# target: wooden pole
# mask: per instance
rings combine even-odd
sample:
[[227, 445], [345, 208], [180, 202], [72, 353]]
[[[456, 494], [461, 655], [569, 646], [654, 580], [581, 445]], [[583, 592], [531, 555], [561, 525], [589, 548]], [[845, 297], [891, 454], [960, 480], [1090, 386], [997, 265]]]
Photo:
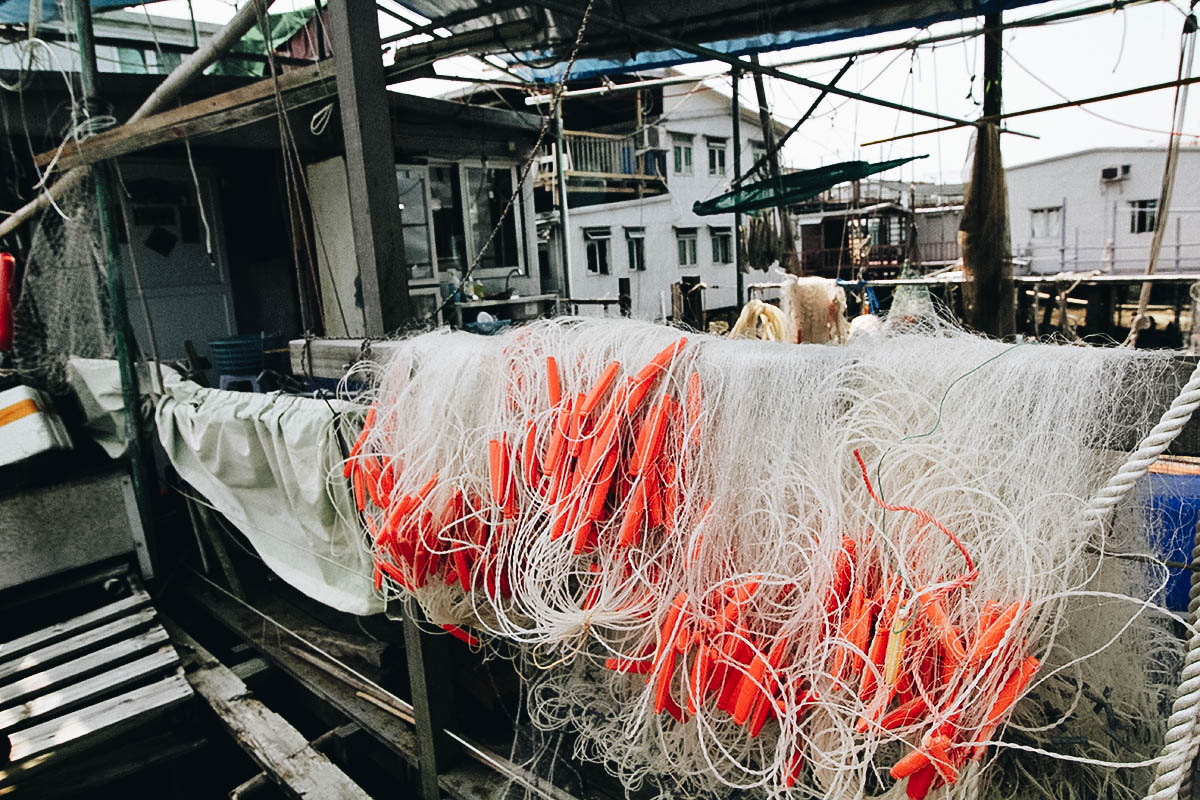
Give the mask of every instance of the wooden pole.
[[[740, 118], [740, 103], [739, 84], [742, 70], [735, 67], [731, 69], [732, 95], [733, 187], [739, 186], [742, 176], [741, 167], [742, 157]], [[741, 237], [742, 216], [740, 211], [735, 211], [732, 241], [733, 247], [733, 258], [736, 280], [736, 306], [739, 310], [745, 304], [745, 290], [743, 268], [741, 261], [742, 256]]]
[[335, 57], [338, 96], [345, 150], [354, 249], [362, 287], [365, 333], [370, 337], [385, 336], [398, 330], [412, 316], [395, 172], [395, 158], [390, 110], [385, 81], [376, 6], [367, 2], [336, 2], [329, 4], [332, 47]]
[[[996, 122], [984, 122], [978, 125], [971, 180], [967, 189], [959, 234], [966, 278], [964, 312], [966, 325], [981, 333], [1000, 338], [1013, 336], [1016, 325], [1016, 298], [1011, 261], [1007, 194], [1001, 155], [999, 127]], [[1001, 14], [990, 14], [985, 19], [984, 82], [984, 118], [995, 118], [1001, 113], [1002, 95], [1001, 68]]]
[[[775, 183], [777, 198], [781, 193], [780, 171], [772, 121], [767, 105], [763, 75], [758, 68], [758, 55], [752, 55], [751, 60], [755, 68], [754, 79], [761, 126], [767, 151], [770, 180]], [[801, 263], [796, 256], [794, 239], [786, 207], [781, 203], [776, 205], [780, 220], [784, 251], [781, 255], [780, 264], [786, 271], [795, 274], [802, 274]]]

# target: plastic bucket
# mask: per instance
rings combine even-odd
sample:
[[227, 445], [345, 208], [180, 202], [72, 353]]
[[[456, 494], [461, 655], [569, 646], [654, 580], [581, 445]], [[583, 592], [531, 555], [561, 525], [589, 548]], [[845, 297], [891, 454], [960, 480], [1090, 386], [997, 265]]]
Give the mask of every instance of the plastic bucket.
[[209, 340], [208, 344], [214, 368], [220, 375], [258, 375], [266, 366], [265, 350], [276, 348], [278, 337], [272, 334], [252, 334]]

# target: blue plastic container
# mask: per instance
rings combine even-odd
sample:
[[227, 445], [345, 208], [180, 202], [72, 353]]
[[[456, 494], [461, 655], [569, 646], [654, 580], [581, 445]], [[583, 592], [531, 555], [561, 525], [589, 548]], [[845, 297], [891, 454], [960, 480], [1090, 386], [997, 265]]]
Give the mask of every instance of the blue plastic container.
[[278, 336], [271, 334], [252, 334], [209, 340], [208, 344], [214, 368], [219, 375], [257, 375], [266, 367], [266, 351], [278, 347]]
[[[1200, 511], [1200, 475], [1179, 475], [1151, 474], [1147, 476], [1149, 492], [1147, 512], [1150, 516], [1153, 537], [1152, 542], [1158, 554], [1165, 560], [1187, 563], [1191, 560], [1191, 552]], [[1190, 591], [1190, 571], [1183, 569], [1172, 569], [1165, 591], [1164, 603], [1170, 610], [1187, 611]]]

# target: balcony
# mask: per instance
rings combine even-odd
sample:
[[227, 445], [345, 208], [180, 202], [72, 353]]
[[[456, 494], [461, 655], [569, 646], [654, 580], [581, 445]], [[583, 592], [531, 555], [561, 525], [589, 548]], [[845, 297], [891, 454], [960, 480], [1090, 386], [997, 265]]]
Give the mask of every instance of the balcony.
[[[651, 150], [639, 152], [631, 135], [569, 131], [564, 133], [564, 175], [573, 206], [577, 204], [576, 195], [586, 195], [581, 204], [609, 201], [628, 197], [611, 197], [607, 195], [640, 195], [660, 194], [666, 192], [665, 157], [661, 151]], [[538, 158], [537, 186], [557, 195], [557, 161], [554, 141], [543, 145]]]

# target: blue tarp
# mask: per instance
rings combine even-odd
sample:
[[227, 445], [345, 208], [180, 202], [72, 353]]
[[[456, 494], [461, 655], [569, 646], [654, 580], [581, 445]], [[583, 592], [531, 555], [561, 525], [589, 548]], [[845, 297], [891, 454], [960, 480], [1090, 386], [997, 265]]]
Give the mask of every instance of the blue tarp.
[[[0, 0], [0, 24], [27, 24], [31, 18], [31, 5], [33, 12], [32, 17], [41, 22], [57, 21], [62, 19], [62, 3], [57, 0]], [[91, 0], [91, 8], [96, 12], [112, 10], [142, 4], [125, 0]]]
[[[920, 28], [949, 20], [983, 16], [988, 13], [1035, 5], [1047, 0], [932, 0], [923, 4], [909, 4], [913, 13], [896, 12], [864, 13], [854, 21], [860, 25], [827, 26], [816, 30], [782, 30], [769, 34], [702, 43], [704, 47], [730, 55], [747, 55], [794, 48], [897, 30]], [[571, 69], [571, 78], [581, 79], [674, 66], [705, 60], [684, 50], [660, 49], [637, 52], [625, 58], [579, 58]], [[517, 66], [514, 71], [527, 79], [542, 83], [553, 83], [562, 76], [566, 60], [558, 61], [554, 52], [530, 50], [504, 59]], [[598, 31], [605, 27], [593, 21], [588, 30]], [[632, 13], [625, 22], [638, 24]], [[546, 62], [547, 66], [529, 66]], [[847, 2], [847, 9], [855, 5]]]

